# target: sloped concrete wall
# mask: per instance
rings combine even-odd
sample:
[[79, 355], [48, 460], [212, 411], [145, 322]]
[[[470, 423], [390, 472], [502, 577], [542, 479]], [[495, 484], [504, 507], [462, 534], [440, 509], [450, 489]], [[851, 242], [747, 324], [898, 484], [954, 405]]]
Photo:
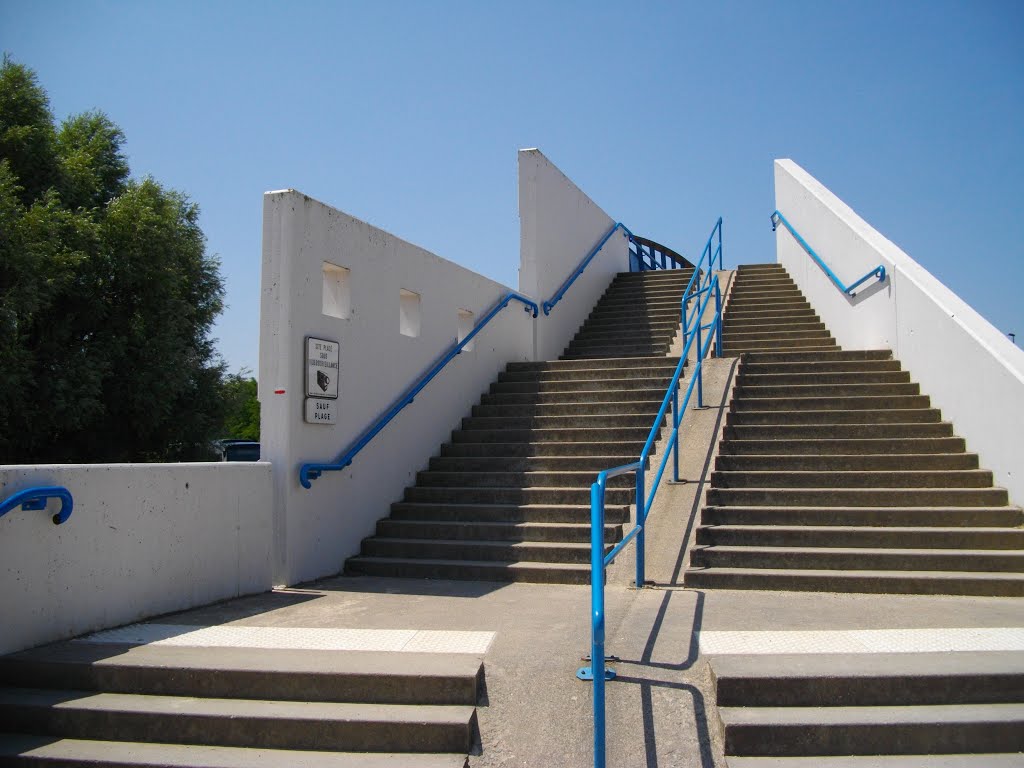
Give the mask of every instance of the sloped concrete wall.
[[[511, 303], [475, 337], [473, 351], [460, 354], [342, 471], [326, 473], [308, 490], [300, 486], [298, 472], [302, 462], [330, 462], [337, 457], [456, 342], [461, 310], [472, 312], [475, 324], [511, 289], [495, 282], [293, 190], [265, 194], [259, 378], [262, 413], [262, 456], [274, 465], [274, 582], [291, 584], [338, 572], [403, 493], [433, 454], [509, 361], [533, 359], [534, 320], [519, 302]], [[338, 420], [334, 427], [304, 423], [304, 340], [307, 335], [337, 341], [340, 345]], [[323, 263], [348, 269], [350, 312], [346, 319], [323, 313]], [[401, 333], [401, 291], [419, 294], [419, 336], [411, 337]]]
[[35, 485], [64, 485], [74, 496], [74, 510], [69, 520], [56, 527], [50, 519], [60, 506], [55, 500], [46, 511], [13, 510], [0, 519], [0, 654], [211, 602], [264, 591], [270, 588], [271, 472], [269, 463], [248, 463], [0, 466], [0, 500]]
[[774, 165], [776, 206], [837, 275], [848, 284], [882, 263], [889, 277], [882, 285], [873, 280], [860, 287], [855, 298], [842, 294], [781, 224], [776, 231], [777, 261], [785, 266], [841, 346], [850, 349], [890, 348], [956, 430], [980, 456], [982, 465], [993, 470], [997, 484], [1007, 488], [1017, 504], [1024, 500], [1024, 352], [902, 250], [879, 233], [823, 185], [791, 160], [776, 160]]
[[[551, 299], [565, 280], [616, 223], [536, 148], [519, 151], [519, 210], [521, 229], [521, 260], [519, 282], [520, 292], [537, 298], [538, 302]], [[538, 360], [555, 359], [562, 353], [617, 272], [629, 271], [627, 237], [620, 229], [608, 241], [547, 317], [537, 324], [536, 356]]]

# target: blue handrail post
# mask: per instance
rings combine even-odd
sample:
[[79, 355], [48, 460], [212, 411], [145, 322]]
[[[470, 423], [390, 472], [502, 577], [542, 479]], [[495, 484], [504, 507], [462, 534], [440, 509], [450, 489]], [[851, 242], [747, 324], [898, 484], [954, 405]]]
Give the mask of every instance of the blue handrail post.
[[[681, 415], [679, 411], [678, 386], [673, 390], [673, 404], [672, 408], [673, 414], [673, 424], [675, 432], [677, 433], [681, 423]], [[674, 482], [679, 482], [679, 441], [677, 436], [674, 442], [673, 449], [674, 454], [673, 463], [673, 476]]]
[[722, 231], [723, 225], [722, 217], [719, 217], [717, 224], [718, 232], [718, 244], [719, 266], [719, 271], [723, 270], [723, 235]]
[[593, 679], [594, 742], [594, 763], [596, 768], [604, 768], [605, 764], [605, 630], [604, 607], [604, 490], [599, 476], [599, 481], [591, 485], [591, 541], [592, 633], [591, 668]]
[[645, 523], [645, 488], [643, 461], [636, 472], [636, 521], [639, 528], [636, 538], [636, 562], [635, 585], [637, 589], [642, 589], [645, 583], [645, 533], [644, 529]]
[[722, 301], [720, 284], [716, 279], [715, 284], [715, 304], [717, 321], [715, 329], [715, 344], [716, 356], [720, 358], [723, 356], [722, 345], [722, 332], [723, 334], [721, 313], [722, 309]]
[[[702, 365], [697, 364], [695, 375], [697, 379], [697, 391], [698, 401], [697, 408], [701, 410], [704, 406], [703, 397], [702, 374]], [[702, 346], [702, 318], [698, 315], [695, 320], [696, 331], [696, 349], [698, 357], [698, 363], [703, 362], [700, 358]], [[700, 303], [698, 301], [698, 313]]]

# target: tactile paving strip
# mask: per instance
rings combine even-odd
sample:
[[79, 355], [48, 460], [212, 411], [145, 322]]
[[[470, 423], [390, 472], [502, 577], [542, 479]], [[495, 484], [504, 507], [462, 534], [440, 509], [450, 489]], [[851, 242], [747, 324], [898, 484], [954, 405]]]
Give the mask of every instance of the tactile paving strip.
[[311, 650], [371, 651], [484, 654], [494, 637], [494, 632], [466, 631], [272, 627], [242, 626], [203, 626], [142, 623], [97, 633], [81, 638], [78, 642], [207, 647], [236, 647]]
[[822, 654], [915, 653], [977, 651], [1024, 651], [1024, 628], [933, 628], [823, 631], [707, 631], [699, 633], [700, 651], [706, 655], [757, 654]]

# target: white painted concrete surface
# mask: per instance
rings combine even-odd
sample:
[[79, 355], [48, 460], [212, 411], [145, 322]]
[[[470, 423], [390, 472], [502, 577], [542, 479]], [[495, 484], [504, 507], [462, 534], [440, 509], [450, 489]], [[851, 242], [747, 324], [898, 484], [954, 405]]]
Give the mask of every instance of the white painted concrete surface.
[[702, 655], [840, 654], [985, 652], [1024, 651], [1024, 627], [985, 627], [971, 628], [957, 627], [953, 628], [918, 628], [839, 630], [763, 630], [703, 631], [699, 633], [699, 642]]
[[68, 521], [57, 527], [50, 521], [60, 502], [51, 502], [48, 511], [12, 511], [0, 519], [0, 654], [219, 600], [265, 591], [270, 588], [271, 473], [269, 463], [241, 463], [0, 466], [0, 498], [37, 485], [61, 485], [72, 491], [75, 510]]
[[997, 484], [1007, 488], [1014, 503], [1024, 500], [1024, 352], [902, 250], [879, 233], [825, 187], [790, 159], [775, 161], [776, 206], [846, 285], [882, 263], [889, 276], [884, 285], [869, 280], [852, 299], [840, 292], [781, 224], [776, 231], [777, 260], [784, 265], [841, 346], [848, 349], [890, 348], [921, 388], [967, 441], [969, 450], [979, 453], [982, 465], [994, 471]]
[[[552, 298], [564, 281], [616, 223], [536, 148], [519, 151], [519, 210], [521, 229], [521, 261], [519, 279], [520, 292], [538, 299], [538, 303]], [[536, 360], [555, 359], [562, 353], [616, 273], [629, 270], [627, 237], [620, 229], [608, 241], [547, 317], [537, 324]]]
[[[374, 532], [376, 521], [385, 516], [429, 459], [509, 361], [533, 359], [534, 320], [519, 302], [512, 302], [475, 337], [473, 349], [458, 356], [342, 471], [324, 473], [308, 491], [298, 483], [298, 468], [304, 462], [332, 462], [457, 341], [460, 313], [471, 312], [478, 322], [510, 289], [293, 190], [265, 194], [260, 342], [261, 456], [274, 464], [274, 583], [291, 584], [339, 572], [346, 558], [357, 553], [362, 539]], [[303, 424], [304, 336], [311, 335], [341, 343], [337, 426]], [[347, 320], [323, 313], [323, 263], [346, 269], [350, 306]], [[403, 335], [402, 291], [419, 294], [418, 336]]]

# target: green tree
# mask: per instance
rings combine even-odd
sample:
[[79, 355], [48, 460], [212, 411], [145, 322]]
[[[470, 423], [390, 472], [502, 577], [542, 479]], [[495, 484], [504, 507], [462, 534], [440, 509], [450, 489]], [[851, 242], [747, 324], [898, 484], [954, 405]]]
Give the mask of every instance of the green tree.
[[257, 396], [257, 383], [249, 370], [243, 370], [237, 373], [225, 376], [223, 392], [225, 404], [225, 412], [221, 437], [243, 439], [255, 441], [260, 440], [260, 408]]
[[221, 425], [224, 407], [224, 370], [208, 333], [222, 308], [223, 286], [217, 259], [207, 255], [197, 206], [181, 193], [166, 189], [152, 179], [130, 180], [122, 130], [97, 110], [68, 118], [55, 129], [47, 98], [33, 72], [5, 57], [0, 72], [0, 463], [27, 462], [177, 460], [209, 457], [208, 442]]

